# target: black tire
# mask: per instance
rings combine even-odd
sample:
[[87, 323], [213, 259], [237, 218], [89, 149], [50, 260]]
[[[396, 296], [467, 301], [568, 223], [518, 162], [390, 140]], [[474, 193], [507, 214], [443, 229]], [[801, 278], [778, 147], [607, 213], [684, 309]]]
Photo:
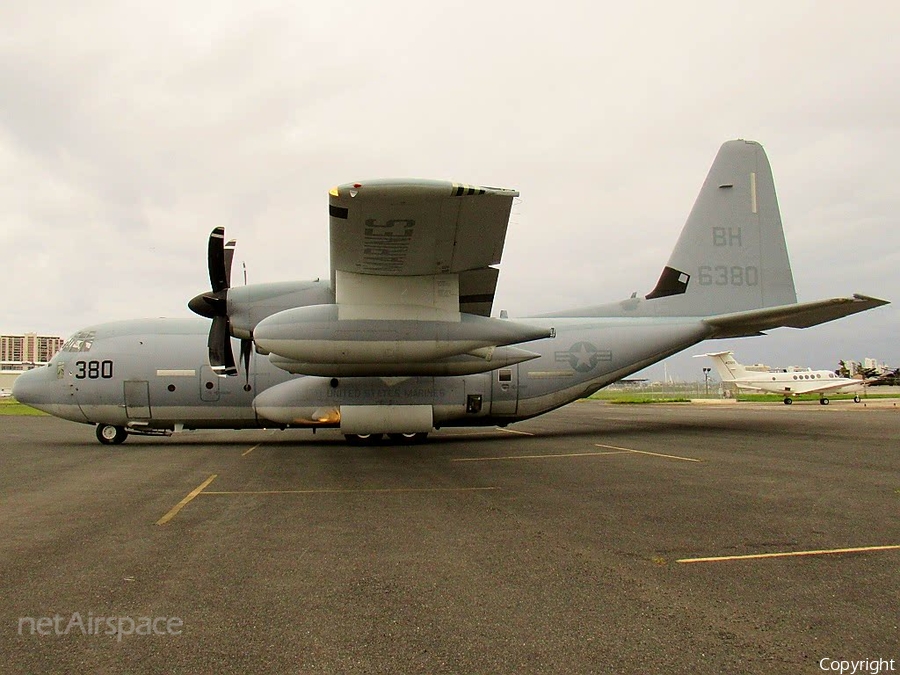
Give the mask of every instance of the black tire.
[[104, 424], [98, 424], [96, 428], [96, 436], [100, 443], [105, 445], [116, 444], [121, 444], [126, 440], [128, 433], [123, 427], [119, 426]]
[[859, 403], [861, 400], [859, 395], [855, 395], [853, 399], [854, 403]]
[[820, 404], [823, 405], [828, 405], [829, 403], [829, 399], [824, 397], [820, 398]]
[[793, 401], [792, 400], [791, 398], [787, 397], [785, 397], [784, 400], [784, 404], [787, 405], [791, 405]]

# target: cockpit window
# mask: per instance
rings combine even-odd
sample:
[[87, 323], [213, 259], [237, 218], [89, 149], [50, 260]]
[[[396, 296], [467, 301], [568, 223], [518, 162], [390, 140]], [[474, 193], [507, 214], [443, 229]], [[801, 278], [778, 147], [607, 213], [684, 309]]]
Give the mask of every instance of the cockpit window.
[[76, 333], [66, 341], [60, 351], [65, 352], [89, 352], [92, 346], [95, 336], [95, 331], [81, 331]]

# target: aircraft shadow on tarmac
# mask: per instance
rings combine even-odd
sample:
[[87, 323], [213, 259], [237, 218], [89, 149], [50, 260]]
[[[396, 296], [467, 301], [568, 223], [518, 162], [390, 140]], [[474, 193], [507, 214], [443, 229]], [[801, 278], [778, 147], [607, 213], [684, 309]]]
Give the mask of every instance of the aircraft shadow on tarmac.
[[92, 435], [85, 435], [84, 439], [44, 442], [45, 447], [90, 447], [97, 450], [127, 453], [145, 448], [153, 448], [242, 447], [257, 445], [264, 447], [294, 447], [298, 448], [331, 447], [359, 451], [400, 449], [425, 454], [431, 449], [453, 445], [488, 445], [516, 441], [517, 445], [524, 446], [540, 443], [549, 439], [574, 439], [589, 438], [599, 441], [638, 435], [649, 437], [663, 436], [669, 439], [674, 435], [713, 432], [729, 432], [739, 435], [754, 435], [763, 434], [774, 439], [780, 437], [795, 439], [806, 434], [798, 430], [791, 420], [778, 421], [768, 420], [763, 428], [758, 420], [729, 419], [725, 420], [705, 419], [687, 422], [653, 421], [616, 422], [614, 426], [598, 418], [595, 424], [580, 422], [579, 428], [555, 429], [543, 429], [522, 433], [515, 430], [508, 432], [498, 428], [456, 430], [449, 429], [433, 434], [424, 442], [408, 444], [395, 441], [386, 437], [376, 442], [364, 444], [350, 444], [341, 436], [333, 432], [308, 433], [304, 430], [271, 430], [261, 437], [261, 430], [228, 432], [196, 430], [169, 437], [135, 436], [127, 444], [120, 446], [96, 446]]

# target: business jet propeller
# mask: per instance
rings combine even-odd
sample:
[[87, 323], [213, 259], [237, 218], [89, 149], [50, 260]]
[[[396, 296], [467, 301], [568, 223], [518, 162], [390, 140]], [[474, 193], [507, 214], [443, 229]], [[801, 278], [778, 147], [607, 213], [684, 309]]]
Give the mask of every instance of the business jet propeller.
[[[213, 369], [219, 373], [229, 376], [236, 375], [237, 369], [231, 345], [231, 327], [227, 302], [235, 244], [235, 240], [225, 241], [225, 232], [223, 227], [216, 227], [210, 234], [208, 245], [208, 265], [211, 291], [197, 295], [188, 304], [189, 308], [197, 314], [212, 319], [208, 342], [209, 362]], [[241, 340], [241, 358], [244, 364], [249, 386], [249, 364], [252, 342], [248, 340]]]

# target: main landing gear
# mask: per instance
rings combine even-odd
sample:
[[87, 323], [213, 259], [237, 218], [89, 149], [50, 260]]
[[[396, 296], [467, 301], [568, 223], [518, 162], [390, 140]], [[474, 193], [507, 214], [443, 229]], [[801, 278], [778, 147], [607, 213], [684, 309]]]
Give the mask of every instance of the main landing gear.
[[116, 444], [121, 444], [126, 440], [128, 433], [123, 427], [106, 424], [98, 424], [96, 428], [96, 436], [100, 443], [105, 445]]
[[[819, 401], [821, 405], [828, 405], [829, 403], [829, 399], [823, 396], [824, 397], [820, 397]], [[784, 397], [784, 405], [789, 405], [793, 403], [792, 398], [788, 397]]]
[[[821, 396], [819, 400], [821, 405], [829, 405], [830, 401], [827, 397]], [[792, 403], [792, 399], [789, 397], [784, 397], [784, 404], [789, 405]], [[854, 403], [859, 403], [861, 399], [857, 394], [853, 399]]]

